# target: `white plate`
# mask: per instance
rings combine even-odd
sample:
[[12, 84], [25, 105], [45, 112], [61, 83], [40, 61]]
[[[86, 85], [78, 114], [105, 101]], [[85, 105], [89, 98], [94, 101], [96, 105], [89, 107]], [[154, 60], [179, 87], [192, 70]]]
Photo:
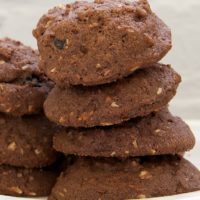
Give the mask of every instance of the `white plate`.
[[[195, 134], [196, 138], [196, 145], [194, 149], [190, 152], [185, 155], [185, 157], [189, 160], [196, 166], [200, 169], [200, 161], [199, 157], [200, 153], [200, 121], [188, 121], [188, 125], [189, 123], [192, 129]], [[200, 200], [200, 191], [196, 192], [195, 192], [184, 194], [167, 197], [151, 198], [147, 200]], [[0, 195], [0, 200], [46, 200], [46, 198], [20, 198], [4, 196]]]

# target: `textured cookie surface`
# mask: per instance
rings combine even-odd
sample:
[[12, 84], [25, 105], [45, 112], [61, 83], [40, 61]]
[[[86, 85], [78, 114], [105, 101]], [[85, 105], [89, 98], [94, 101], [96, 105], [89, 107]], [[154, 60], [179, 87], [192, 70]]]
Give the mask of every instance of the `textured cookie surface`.
[[152, 64], [157, 62], [168, 52], [171, 47], [171, 34], [168, 28], [151, 10], [146, 0], [131, 1], [123, 0], [97, 0], [91, 3], [85, 2], [78, 2], [68, 5], [59, 6], [51, 10], [45, 15], [40, 20], [37, 27], [33, 32], [34, 36], [37, 38], [39, 50], [41, 55], [41, 66], [49, 77], [59, 84], [64, 85], [69, 83], [75, 85], [79, 84], [88, 85], [94, 85], [111, 82], [132, 73], [138, 68]]
[[0, 114], [0, 164], [5, 164], [15, 166], [26, 167], [30, 168], [41, 167], [49, 165], [56, 161], [59, 156], [55, 151], [52, 146], [52, 141], [54, 132], [56, 131], [57, 127], [48, 121], [45, 117], [38, 115], [27, 117], [21, 118], [17, 118]]
[[132, 199], [136, 198], [141, 199], [151, 197], [158, 197], [172, 195], [200, 190], [200, 172], [191, 164], [186, 160], [171, 156], [166, 156], [162, 157], [156, 156], [156, 157], [129, 159], [123, 161], [110, 159], [104, 160], [88, 158], [84, 160], [80, 160], [68, 169], [66, 172], [62, 173], [51, 193], [49, 200], [67, 200], [71, 199], [82, 200], [96, 199], [107, 200], [117, 200]]
[[144, 116], [154, 111], [157, 111], [166, 106], [173, 96], [175, 95], [177, 86], [181, 80], [180, 76], [169, 66], [160, 64], [156, 64], [148, 68], [139, 70], [131, 76], [111, 84], [104, 85], [97, 87], [85, 87], [69, 86], [63, 89], [56, 87], [51, 91], [44, 105], [44, 109], [47, 117], [51, 120], [57, 123], [65, 126], [80, 127], [106, 126], [115, 124], [140, 116]]
[[30, 169], [20, 168], [3, 165], [1, 165], [0, 168], [0, 194], [6, 195], [17, 196], [33, 197], [40, 196], [48, 196], [50, 193], [52, 188], [55, 183], [57, 176], [58, 173], [56, 171], [44, 169]]
[[70, 154], [82, 156], [100, 157], [117, 157], [140, 156], [151, 155], [172, 154], [176, 154], [180, 152], [184, 152], [193, 148], [195, 141], [193, 134], [189, 128], [180, 118], [174, 117], [166, 110], [164, 110], [159, 112], [150, 114], [147, 117], [135, 119], [117, 126], [93, 128], [87, 129], [64, 129], [59, 131], [54, 137], [54, 148], [58, 151], [62, 152], [66, 154]]
[[19, 42], [7, 38], [3, 39], [0, 39], [0, 112], [2, 112], [18, 116], [21, 116], [25, 114], [30, 114], [39, 112], [42, 109], [43, 103], [49, 91], [52, 87], [52, 83], [42, 74], [38, 67], [38, 53], [29, 47], [25, 46]]
[[38, 68], [38, 52], [33, 50], [29, 47], [23, 45], [21, 42], [13, 40], [8, 38], [3, 38], [5, 39], [0, 39], [0, 82], [11, 82], [16, 80], [16, 79], [25, 77], [30, 76], [35, 72], [40, 73], [39, 69]]

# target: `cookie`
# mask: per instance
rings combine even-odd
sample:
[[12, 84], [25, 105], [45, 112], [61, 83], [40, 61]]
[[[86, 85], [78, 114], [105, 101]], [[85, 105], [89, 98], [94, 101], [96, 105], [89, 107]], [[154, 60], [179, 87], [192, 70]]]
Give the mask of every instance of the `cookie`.
[[34, 73], [40, 73], [40, 71], [38, 67], [38, 56], [39, 56], [38, 52], [29, 47], [22, 44], [21, 42], [13, 40], [8, 38], [3, 38], [5, 39], [0, 39], [0, 82], [10, 82], [14, 81], [19, 78], [28, 77], [29, 77]]
[[193, 148], [195, 143], [195, 139], [190, 129], [180, 118], [172, 116], [167, 109], [156, 113], [153, 113], [146, 117], [142, 118], [138, 118], [124, 123], [120, 125], [103, 128], [102, 127], [86, 129], [69, 129], [65, 128], [57, 132], [54, 137], [54, 148], [58, 151], [65, 153], [66, 155], [70, 154], [82, 156], [103, 157], [117, 157], [140, 156], [152, 155], [171, 154], [176, 154], [180, 152], [184, 152]]
[[158, 197], [190, 192], [200, 190], [200, 172], [190, 163], [184, 159], [173, 156], [165, 156], [161, 157], [158, 156], [154, 157], [148, 157], [135, 159], [131, 158], [123, 161], [122, 160], [102, 159], [95, 159], [91, 158], [81, 159], [63, 173], [61, 175], [52, 191], [52, 192], [48, 200], [65, 200], [74, 199], [78, 200], [95, 199], [110, 200], [135, 199], [140, 199], [152, 197]]
[[47, 14], [42, 17], [33, 33], [38, 42], [38, 46], [41, 56], [40, 66], [44, 70], [48, 77], [55, 81], [57, 84], [64, 85], [70, 84], [75, 85], [97, 85], [112, 82], [133, 73], [136, 69], [150, 65], [159, 61], [171, 49], [171, 33], [169, 29], [152, 11], [146, 0], [131, 1], [123, 0], [96, 0], [90, 3], [83, 1], [71, 4], [58, 6], [50, 10]]
[[1, 165], [0, 168], [0, 194], [6, 195], [17, 196], [32, 197], [47, 196], [50, 194], [51, 190], [55, 183], [58, 174], [56, 171], [47, 169], [30, 169], [20, 168], [3, 165]]
[[17, 118], [10, 116], [5, 115], [0, 113], [0, 164], [5, 164], [15, 166], [31, 168], [36, 168], [45, 166], [50, 165], [54, 162], [59, 158], [59, 154], [53, 149], [52, 144], [53, 133], [57, 130], [57, 126], [48, 121], [44, 116], [40, 115], [29, 116], [21, 118]]
[[135, 117], [147, 115], [154, 111], [157, 111], [166, 106], [175, 94], [178, 85], [181, 80], [180, 76], [168, 65], [155, 64], [148, 68], [136, 71], [133, 75], [114, 83], [104, 85], [96, 87], [69, 86], [64, 89], [56, 87], [51, 91], [44, 104], [44, 109], [47, 117], [52, 121], [64, 126], [79, 127], [83, 127], [106, 126], [120, 123]]
[[0, 40], [0, 112], [2, 112], [16, 116], [21, 116], [27, 114], [34, 114], [40, 112], [42, 109], [44, 101], [48, 93], [54, 84], [46, 78], [43, 73], [39, 70], [38, 65], [38, 52], [33, 50], [29, 47], [25, 46], [19, 42], [6, 38]]

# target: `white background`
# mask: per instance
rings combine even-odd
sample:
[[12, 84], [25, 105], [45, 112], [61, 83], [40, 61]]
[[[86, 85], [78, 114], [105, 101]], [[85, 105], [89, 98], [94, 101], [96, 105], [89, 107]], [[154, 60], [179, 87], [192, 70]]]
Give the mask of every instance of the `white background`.
[[[177, 95], [171, 104], [171, 110], [176, 114], [181, 116], [186, 119], [200, 119], [200, 0], [150, 0], [153, 10], [171, 27], [173, 34], [173, 49], [166, 57], [163, 62], [172, 64], [175, 69], [182, 75], [183, 81], [178, 91]], [[41, 15], [47, 11], [50, 7], [63, 2], [70, 2], [66, 0], [0, 0], [0, 37], [8, 36], [22, 41], [29, 45], [36, 47], [36, 43], [31, 33]]]

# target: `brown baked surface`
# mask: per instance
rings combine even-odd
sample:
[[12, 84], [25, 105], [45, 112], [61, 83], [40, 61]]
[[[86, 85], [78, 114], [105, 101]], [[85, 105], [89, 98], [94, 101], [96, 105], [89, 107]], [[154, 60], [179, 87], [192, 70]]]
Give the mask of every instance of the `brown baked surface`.
[[148, 68], [136, 71], [133, 75], [114, 83], [96, 87], [91, 87], [69, 86], [64, 89], [62, 89], [57, 86], [52, 90], [44, 104], [45, 115], [52, 121], [64, 126], [77, 127], [83, 127], [106, 126], [120, 123], [135, 117], [147, 115], [154, 111], [157, 111], [165, 107], [175, 94], [178, 86], [181, 80], [180, 76], [168, 65], [155, 64]]
[[184, 159], [173, 156], [156, 156], [154, 157], [148, 157], [132, 159], [128, 159], [123, 161], [115, 159], [98, 159], [88, 158], [79, 160], [72, 166], [62, 173], [51, 193], [49, 200], [70, 200], [68, 199], [85, 200], [95, 199], [100, 200], [120, 200], [138, 198], [158, 197], [172, 195], [200, 190], [200, 172], [190, 163]]
[[85, 1], [75, 2], [76, 3], [56, 7], [52, 9], [39, 20], [37, 27], [33, 32], [37, 40], [39, 49], [41, 56], [41, 60], [40, 65], [47, 75], [58, 84], [65, 85], [69, 83], [75, 85], [79, 84], [88, 85], [94, 85], [112, 82], [133, 73], [138, 68], [150, 65], [159, 61], [171, 49], [171, 33], [169, 29], [151, 10], [150, 6], [146, 0], [131, 1], [119, 0], [97, 0], [89, 3]]
[[15, 166], [33, 168], [43, 167], [49, 165], [50, 165], [58, 159], [59, 155], [52, 147], [52, 143], [53, 135], [57, 128], [55, 125], [48, 121], [45, 117], [41, 115], [29, 116], [21, 118], [16, 118], [11, 116], [7, 116], [3, 114], [0, 114], [0, 164], [5, 164]]
[[11, 82], [16, 80], [16, 79], [25, 77], [30, 76], [34, 73], [40, 73], [40, 71], [38, 67], [38, 59], [39, 55], [38, 52], [29, 47], [24, 45], [20, 42], [12, 39], [6, 38], [2, 38], [4, 39], [0, 39], [0, 82]]
[[172, 116], [167, 109], [149, 115], [143, 118], [139, 118], [123, 123], [124, 124], [108, 127], [102, 127], [86, 129], [81, 129], [63, 128], [56, 133], [54, 137], [54, 147], [56, 150], [65, 154], [70, 154], [82, 156], [101, 157], [117, 157], [140, 156], [152, 155], [171, 154], [175, 154], [187, 151], [193, 148], [195, 143], [195, 139], [190, 129], [180, 118]]
[[0, 112], [2, 112], [17, 116], [21, 116], [25, 114], [32, 114], [37, 113], [42, 110], [43, 103], [48, 93], [54, 84], [46, 78], [43, 73], [39, 70], [38, 65], [38, 52], [24, 45], [18, 41], [13, 40], [6, 38], [4, 39], [0, 39]]
[[50, 194], [51, 190], [55, 183], [58, 174], [56, 171], [44, 169], [30, 169], [20, 168], [3, 165], [1, 165], [0, 168], [0, 194], [6, 195], [17, 196], [34, 197], [47, 196]]

